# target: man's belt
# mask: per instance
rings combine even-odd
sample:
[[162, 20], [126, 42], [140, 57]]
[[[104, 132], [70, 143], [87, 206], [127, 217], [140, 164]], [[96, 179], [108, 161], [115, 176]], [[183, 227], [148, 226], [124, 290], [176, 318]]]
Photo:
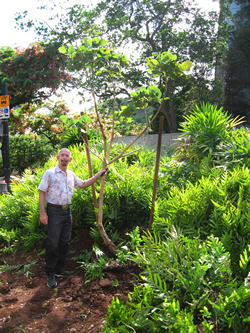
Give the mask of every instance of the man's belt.
[[70, 208], [70, 204], [60, 205], [59, 205], [48, 203], [48, 206], [51, 206], [62, 209], [63, 210], [68, 210], [66, 209]]

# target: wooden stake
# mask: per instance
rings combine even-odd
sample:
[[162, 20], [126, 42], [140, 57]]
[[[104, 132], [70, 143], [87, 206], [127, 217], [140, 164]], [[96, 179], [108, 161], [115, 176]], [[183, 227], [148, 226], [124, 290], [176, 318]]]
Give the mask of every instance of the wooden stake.
[[160, 117], [159, 132], [158, 138], [157, 153], [155, 169], [154, 183], [152, 201], [151, 208], [149, 225], [148, 229], [150, 229], [152, 225], [154, 216], [154, 205], [157, 189], [158, 178], [159, 164], [160, 160], [161, 152], [162, 136], [163, 130], [164, 117], [162, 116]]

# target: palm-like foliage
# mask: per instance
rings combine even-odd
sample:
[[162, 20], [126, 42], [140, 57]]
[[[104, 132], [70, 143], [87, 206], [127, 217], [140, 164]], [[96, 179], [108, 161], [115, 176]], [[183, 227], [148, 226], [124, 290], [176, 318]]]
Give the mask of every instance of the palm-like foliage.
[[215, 157], [218, 151], [218, 147], [220, 143], [227, 140], [230, 132], [233, 127], [242, 123], [241, 119], [233, 118], [225, 112], [224, 113], [223, 108], [217, 109], [217, 106], [214, 106], [208, 103], [201, 103], [200, 107], [196, 106], [196, 109], [190, 112], [190, 115], [184, 117], [185, 121], [179, 126], [181, 126], [180, 130], [184, 132], [183, 137], [189, 137], [188, 150], [189, 151], [188, 158], [197, 161], [199, 164], [203, 157], [211, 156]]
[[218, 148], [218, 152], [217, 155], [219, 159], [218, 165], [223, 166], [232, 170], [236, 166], [248, 166], [250, 157], [250, 133], [248, 129], [242, 127], [231, 132], [228, 139], [220, 144]]

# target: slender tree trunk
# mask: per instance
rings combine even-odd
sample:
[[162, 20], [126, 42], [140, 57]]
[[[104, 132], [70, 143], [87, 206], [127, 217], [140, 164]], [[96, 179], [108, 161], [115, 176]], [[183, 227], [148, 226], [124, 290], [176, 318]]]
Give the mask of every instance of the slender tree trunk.
[[174, 104], [172, 98], [173, 92], [173, 88], [171, 79], [169, 78], [168, 82], [169, 92], [169, 98], [170, 116], [171, 120], [170, 129], [170, 133], [176, 133], [177, 131], [177, 127], [176, 112]]

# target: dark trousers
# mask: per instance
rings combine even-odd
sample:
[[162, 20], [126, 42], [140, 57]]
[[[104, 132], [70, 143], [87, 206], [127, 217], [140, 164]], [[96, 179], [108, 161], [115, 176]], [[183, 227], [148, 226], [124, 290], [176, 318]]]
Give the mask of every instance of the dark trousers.
[[54, 274], [58, 271], [64, 267], [65, 262], [68, 252], [72, 226], [72, 218], [70, 208], [66, 210], [62, 210], [62, 208], [48, 205], [47, 207], [48, 221], [48, 229], [46, 245], [46, 251], [45, 255], [46, 265], [46, 274]]

